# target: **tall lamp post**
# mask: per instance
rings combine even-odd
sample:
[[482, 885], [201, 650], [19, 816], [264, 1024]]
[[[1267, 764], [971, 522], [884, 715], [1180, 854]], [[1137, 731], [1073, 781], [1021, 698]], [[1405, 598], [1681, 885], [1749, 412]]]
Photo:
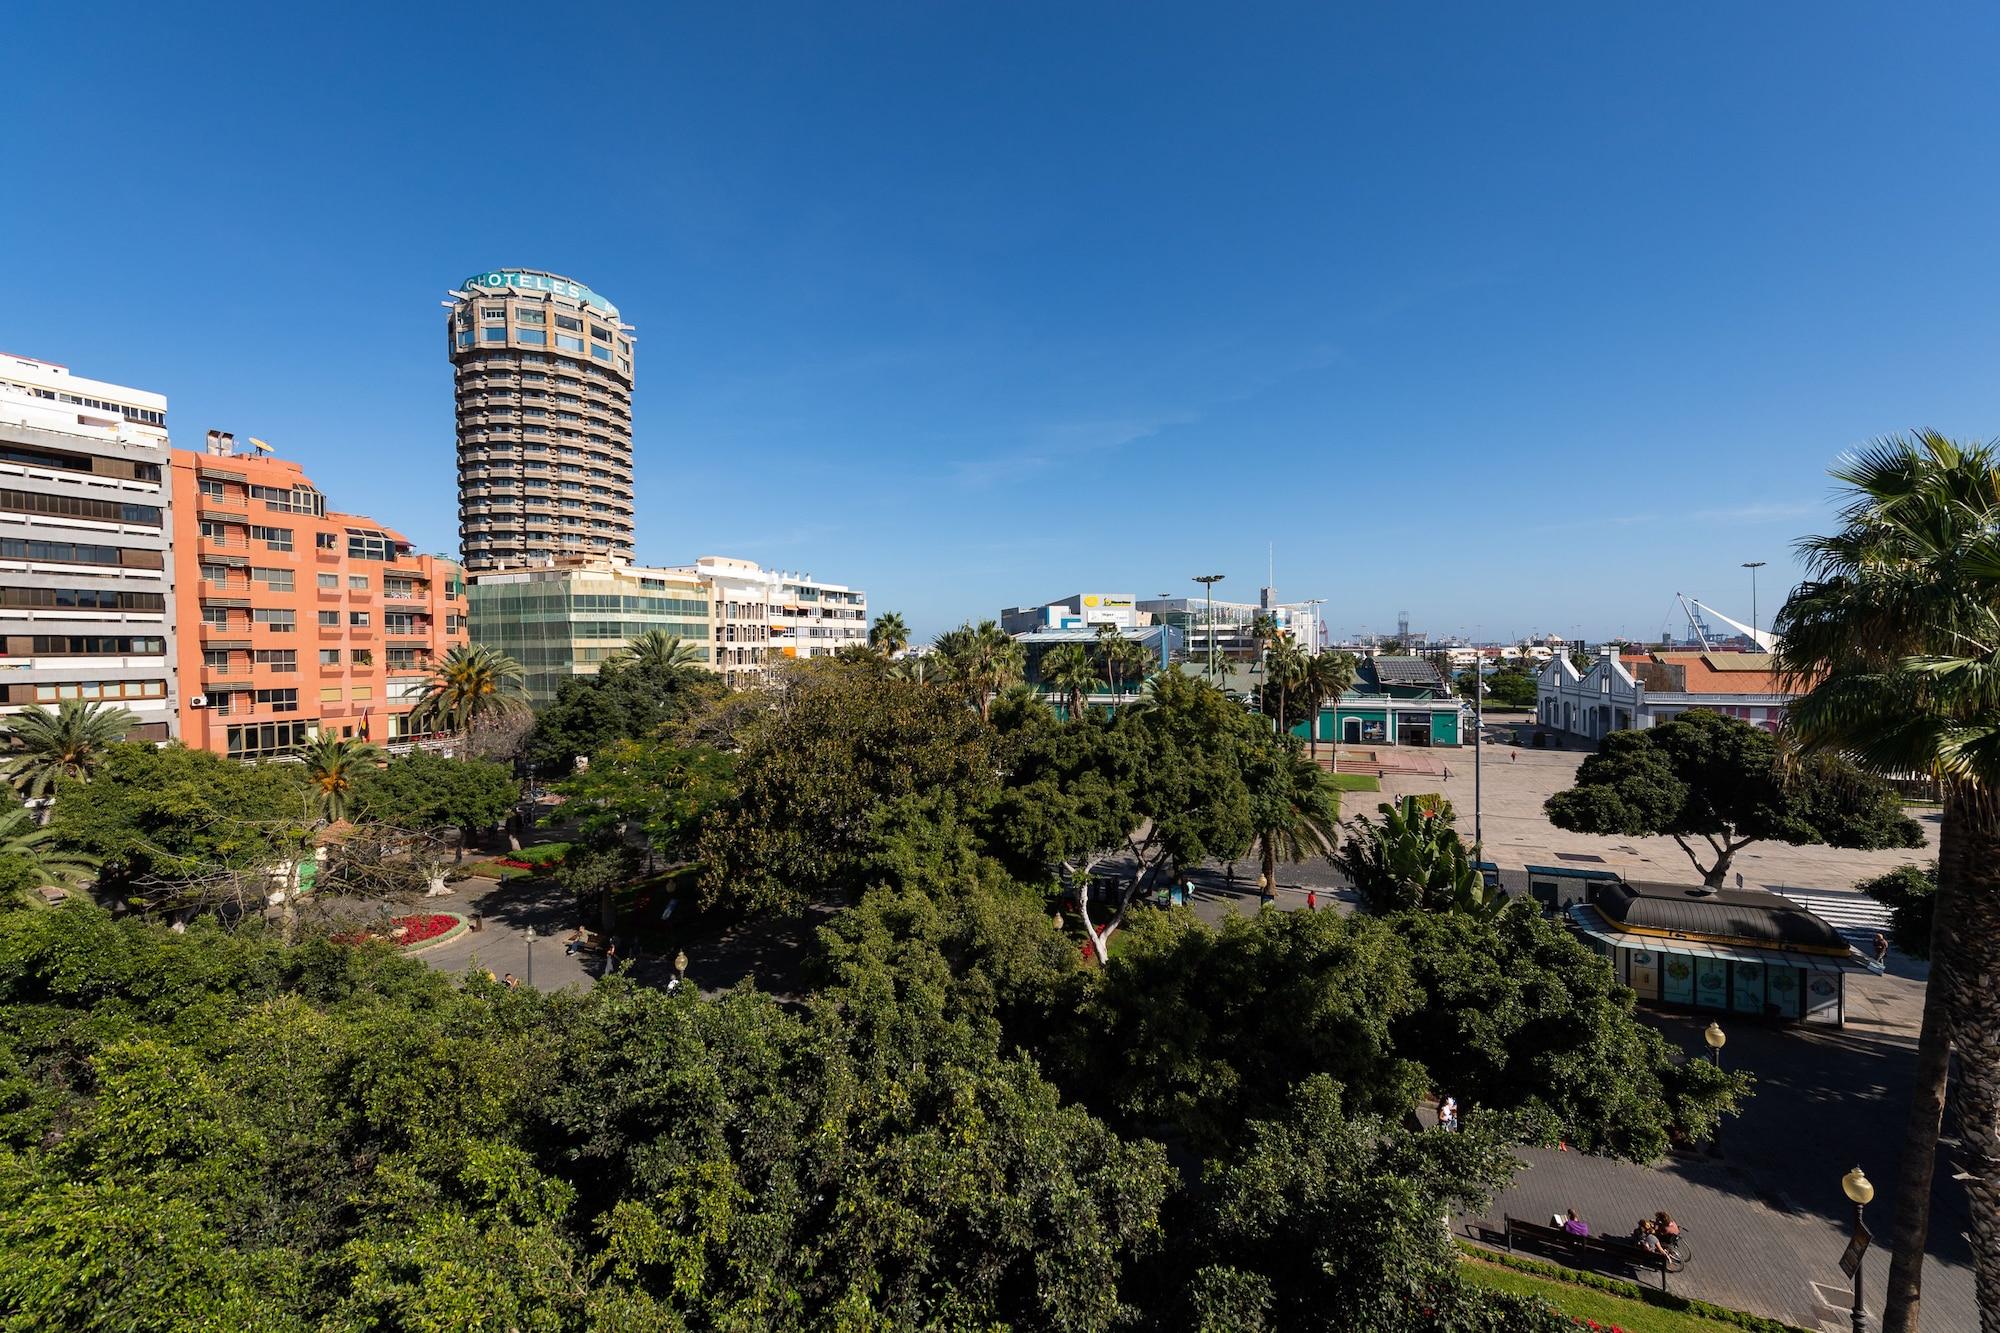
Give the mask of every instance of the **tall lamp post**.
[[1753, 604], [1752, 629], [1753, 649], [1761, 646], [1756, 641], [1756, 635], [1759, 629], [1757, 597], [1757, 570], [1765, 566], [1767, 562], [1760, 560], [1755, 561], [1742, 562], [1742, 566], [1751, 572]]
[[1195, 577], [1194, 581], [1204, 585], [1206, 597], [1207, 659], [1207, 676], [1213, 685], [1216, 672], [1215, 649], [1215, 633], [1213, 615], [1213, 585], [1226, 577], [1220, 573]]
[[[1712, 1020], [1703, 1033], [1704, 1040], [1710, 1049], [1715, 1067], [1720, 1071], [1722, 1050], [1727, 1040], [1726, 1034], [1717, 1021]], [[1720, 1156], [1720, 1139], [1723, 1121], [1719, 1112], [1711, 1143], [1712, 1150]]]
[[1841, 1263], [1843, 1270], [1851, 1267], [1854, 1289], [1851, 1316], [1853, 1333], [1866, 1333], [1867, 1323], [1863, 1292], [1863, 1257], [1871, 1237], [1863, 1219], [1863, 1210], [1874, 1194], [1874, 1187], [1858, 1165], [1843, 1176], [1841, 1183], [1843, 1193], [1855, 1207], [1855, 1231]]
[[526, 984], [532, 991], [534, 987], [533, 964], [533, 946], [537, 937], [531, 924], [525, 928], [525, 937], [527, 949], [526, 974]]

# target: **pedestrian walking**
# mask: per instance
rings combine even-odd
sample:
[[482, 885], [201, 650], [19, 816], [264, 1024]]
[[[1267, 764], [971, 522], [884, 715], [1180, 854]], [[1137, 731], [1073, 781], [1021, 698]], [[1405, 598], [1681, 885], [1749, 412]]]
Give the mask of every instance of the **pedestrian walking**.
[[1306, 899], [1306, 904], [1309, 911], [1317, 911], [1317, 902], [1316, 891], [1309, 890]]
[[1458, 1105], [1454, 1097], [1447, 1096], [1439, 1110], [1439, 1122], [1442, 1129], [1450, 1133], [1458, 1133], [1459, 1125]]
[[1874, 936], [1873, 945], [1875, 962], [1878, 968], [1886, 968], [1886, 961], [1889, 950], [1889, 942], [1885, 934], [1878, 931]]

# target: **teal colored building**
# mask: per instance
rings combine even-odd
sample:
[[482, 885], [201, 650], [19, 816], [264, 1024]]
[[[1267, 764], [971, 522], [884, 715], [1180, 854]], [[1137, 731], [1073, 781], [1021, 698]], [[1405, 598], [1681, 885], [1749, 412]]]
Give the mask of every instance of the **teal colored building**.
[[1400, 699], [1385, 695], [1369, 695], [1351, 691], [1336, 702], [1323, 705], [1311, 735], [1305, 721], [1295, 725], [1292, 732], [1300, 738], [1354, 745], [1401, 745], [1425, 747], [1457, 747], [1463, 744], [1462, 705], [1457, 699]]

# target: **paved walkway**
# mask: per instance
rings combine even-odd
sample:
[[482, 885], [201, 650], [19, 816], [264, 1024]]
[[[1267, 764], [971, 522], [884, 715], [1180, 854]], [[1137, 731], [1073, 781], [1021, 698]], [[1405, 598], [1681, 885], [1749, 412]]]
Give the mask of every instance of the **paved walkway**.
[[[1922, 995], [1922, 967], [1892, 955], [1889, 976], [1852, 978], [1851, 1017], [1845, 1029], [1820, 1031], [1739, 1023], [1729, 1028], [1724, 1060], [1757, 1076], [1757, 1090], [1744, 1115], [1726, 1126], [1719, 1156], [1681, 1153], [1650, 1167], [1548, 1150], [1525, 1150], [1528, 1166], [1484, 1216], [1458, 1219], [1469, 1235], [1498, 1234], [1505, 1213], [1537, 1221], [1572, 1206], [1599, 1231], [1626, 1232], [1643, 1216], [1663, 1207], [1688, 1229], [1695, 1262], [1670, 1280], [1675, 1291], [1814, 1328], [1846, 1330], [1852, 1287], [1836, 1266], [1852, 1224], [1852, 1209], [1839, 1190], [1840, 1176], [1858, 1162], [1878, 1189], [1866, 1217], [1878, 1240], [1864, 1269], [1868, 1310], [1878, 1319], [1888, 1266], [1886, 1243], [1894, 1208], [1896, 1167], [1914, 1062], [1915, 1035]], [[1940, 1154], [1924, 1283], [1924, 1328], [1945, 1330], [1977, 1328], [1964, 1189], [1950, 1178], [1955, 1141], [1949, 1139]], [[1707, 1058], [1700, 1034], [1708, 1016], [1642, 1012], [1695, 1058]]]

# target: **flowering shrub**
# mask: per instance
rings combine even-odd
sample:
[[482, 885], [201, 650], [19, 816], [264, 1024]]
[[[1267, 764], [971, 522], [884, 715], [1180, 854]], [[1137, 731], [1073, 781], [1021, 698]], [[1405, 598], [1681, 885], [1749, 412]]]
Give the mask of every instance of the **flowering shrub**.
[[458, 918], [448, 914], [424, 914], [397, 918], [390, 921], [389, 937], [400, 947], [408, 947], [434, 939], [454, 929], [460, 923]]

